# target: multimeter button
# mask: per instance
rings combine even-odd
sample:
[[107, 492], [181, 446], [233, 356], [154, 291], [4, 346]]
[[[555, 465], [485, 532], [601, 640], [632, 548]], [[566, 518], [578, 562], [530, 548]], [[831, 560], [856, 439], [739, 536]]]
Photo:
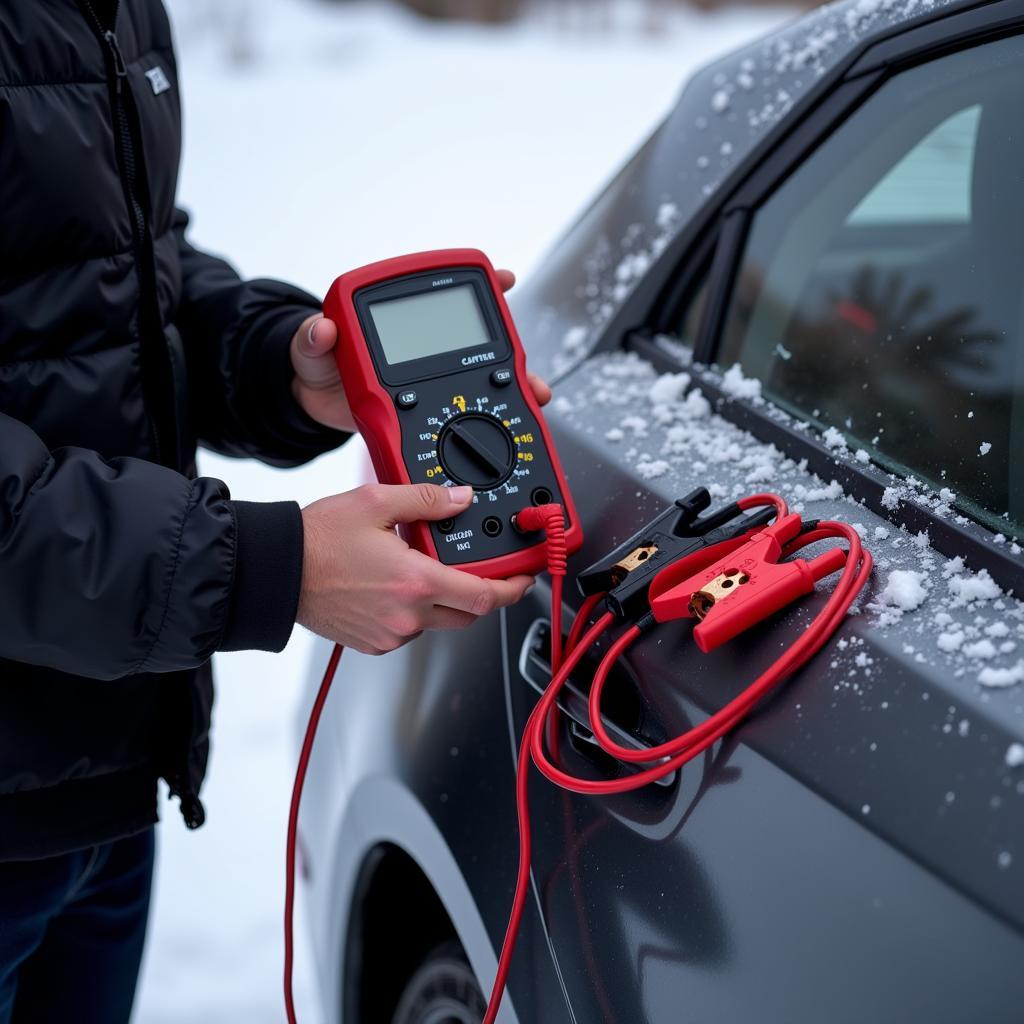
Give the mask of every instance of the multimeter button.
[[418, 402], [418, 394], [414, 391], [403, 391], [398, 394], [396, 398], [396, 404], [403, 409], [412, 409]]
[[511, 369], [497, 369], [492, 372], [490, 379], [492, 384], [498, 387], [503, 387], [511, 384], [513, 377]]

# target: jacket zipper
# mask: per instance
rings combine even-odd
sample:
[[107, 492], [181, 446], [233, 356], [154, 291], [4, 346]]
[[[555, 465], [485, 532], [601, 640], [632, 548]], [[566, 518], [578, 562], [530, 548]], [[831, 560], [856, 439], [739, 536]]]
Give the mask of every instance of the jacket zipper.
[[[157, 302], [154, 260], [151, 234], [142, 197], [144, 185], [139, 157], [139, 143], [132, 129], [130, 104], [134, 103], [125, 61], [115, 31], [104, 23], [89, 0], [79, 0], [80, 6], [109, 56], [113, 72], [112, 112], [118, 161], [132, 232], [132, 242], [140, 284], [140, 340], [142, 345], [143, 389], [147, 399], [154, 461], [179, 470], [179, 460], [172, 416], [173, 397], [170, 405], [166, 400], [164, 388], [173, 386], [173, 377]], [[110, 13], [110, 26], [116, 25], [121, 0], [116, 0]], [[165, 376], [162, 386], [157, 369]], [[154, 359], [159, 359], [161, 366], [153, 367]], [[154, 335], [150, 343], [146, 343], [147, 334]]]
[[125, 190], [133, 223], [133, 243], [139, 251], [147, 244], [148, 236], [145, 214], [138, 196], [138, 169], [134, 144], [123, 97], [123, 91], [128, 88], [127, 77], [127, 67], [122, 55], [116, 35], [113, 30], [106, 30], [103, 37], [111, 54], [115, 71], [115, 91], [118, 98], [115, 111], [115, 119], [125, 181]]
[[[179, 455], [175, 438], [173, 418], [168, 425], [172, 432], [172, 444], [165, 444], [161, 429], [161, 414], [172, 415], [173, 395], [170, 409], [164, 409], [157, 397], [162, 394], [151, 367], [147, 373], [147, 350], [160, 343], [165, 380], [173, 387], [173, 378], [158, 305], [152, 240], [141, 191], [144, 179], [138, 156], [140, 145], [133, 132], [128, 103], [133, 103], [127, 68], [115, 31], [104, 24], [89, 0], [77, 0], [94, 31], [109, 54], [113, 71], [112, 109], [119, 167], [132, 227], [132, 237], [140, 283], [140, 340], [143, 351], [143, 390], [148, 399], [150, 428], [156, 461], [179, 470]], [[188, 743], [183, 760], [185, 768], [164, 772], [171, 794], [179, 799], [181, 813], [188, 828], [196, 829], [205, 822], [205, 810], [189, 777], [188, 764], [192, 741], [193, 715], [190, 702], [189, 713]], [[116, 23], [121, 0], [114, 0], [110, 14], [110, 26]], [[153, 333], [153, 342], [146, 346], [146, 332]]]

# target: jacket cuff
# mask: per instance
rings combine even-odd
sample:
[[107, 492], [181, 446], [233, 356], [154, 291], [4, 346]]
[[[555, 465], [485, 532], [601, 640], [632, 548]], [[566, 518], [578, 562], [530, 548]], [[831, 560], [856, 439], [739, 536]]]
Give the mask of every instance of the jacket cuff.
[[265, 327], [262, 362], [265, 368], [271, 415], [269, 422], [274, 432], [300, 458], [309, 459], [338, 447], [350, 437], [348, 433], [323, 426], [307, 415], [293, 396], [292, 385], [295, 375], [291, 360], [290, 349], [292, 339], [304, 320], [319, 309], [294, 307], [277, 311], [273, 321]]
[[219, 651], [256, 650], [280, 652], [287, 644], [297, 615], [303, 569], [303, 526], [299, 505], [294, 502], [261, 503], [240, 501], [228, 501], [235, 523], [235, 566], [230, 609]]

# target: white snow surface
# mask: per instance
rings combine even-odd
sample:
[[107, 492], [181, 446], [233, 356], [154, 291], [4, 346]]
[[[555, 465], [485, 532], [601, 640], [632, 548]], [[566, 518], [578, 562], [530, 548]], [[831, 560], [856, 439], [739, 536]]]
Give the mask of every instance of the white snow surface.
[[978, 675], [978, 680], [984, 687], [999, 688], [1014, 686], [1024, 681], [1024, 661], [1019, 661], [1014, 665], [1008, 668], [1001, 668], [987, 667], [981, 670]]
[[879, 600], [902, 611], [911, 611], [919, 607], [927, 598], [926, 574], [916, 570], [901, 570], [890, 571], [885, 586], [879, 596]]
[[666, 373], [660, 376], [651, 387], [649, 394], [651, 402], [656, 406], [670, 404], [681, 400], [691, 380], [690, 375], [683, 372], [678, 373]]
[[761, 398], [761, 383], [759, 379], [745, 377], [739, 364], [735, 364], [726, 370], [721, 379], [722, 388], [724, 392], [734, 398], [757, 400]]
[[[709, 16], [684, 7], [673, 13], [664, 34], [573, 35], [536, 20], [501, 30], [424, 23], [385, 3], [320, 4], [311, 0], [168, 0], [179, 46], [185, 133], [180, 200], [193, 214], [191, 237], [196, 244], [228, 256], [245, 275], [284, 277], [320, 295], [338, 273], [373, 260], [424, 249], [473, 244], [523, 276], [664, 115], [690, 71], [789, 17], [790, 10], [737, 7]], [[283, 655], [233, 654], [215, 658], [218, 687], [211, 766], [204, 797], [209, 822], [195, 834], [186, 832], [174, 804], [162, 802], [155, 901], [134, 1024], [276, 1023], [283, 1019], [280, 992], [284, 841], [302, 683], [311, 651], [311, 637], [298, 628]], [[226, 480], [238, 499], [310, 501], [356, 484], [359, 452], [354, 444], [346, 455], [329, 455], [300, 470], [286, 472], [204, 453], [200, 471]], [[300, 899], [297, 918], [296, 989], [299, 1018], [306, 1024], [322, 1020], [313, 982], [312, 957]], [[214, 22], [243, 24], [233, 47], [246, 58], [234, 63]], [[672, 203], [664, 203], [656, 227], [667, 240], [678, 219]], [[707, 400], [692, 391], [685, 402], [692, 416], [707, 415]], [[626, 289], [645, 268], [635, 257], [617, 282]], [[577, 327], [565, 337], [566, 348], [583, 347], [589, 330]], [[409, 97], [427, 92], [430, 104], [410, 106]]]

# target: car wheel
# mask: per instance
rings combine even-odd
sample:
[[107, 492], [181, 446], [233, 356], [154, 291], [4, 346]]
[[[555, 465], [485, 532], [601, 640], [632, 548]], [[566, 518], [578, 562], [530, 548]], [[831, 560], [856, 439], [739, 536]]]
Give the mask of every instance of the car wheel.
[[430, 953], [409, 981], [399, 1001], [392, 1024], [480, 1024], [486, 1009], [486, 1000], [461, 947], [456, 943], [446, 943]]

